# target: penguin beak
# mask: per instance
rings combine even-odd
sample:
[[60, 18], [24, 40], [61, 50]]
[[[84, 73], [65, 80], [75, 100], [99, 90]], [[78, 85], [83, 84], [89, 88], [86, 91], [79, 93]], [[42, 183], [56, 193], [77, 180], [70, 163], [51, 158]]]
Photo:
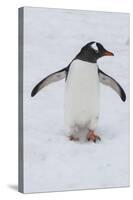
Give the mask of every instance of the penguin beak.
[[105, 50], [104, 56], [114, 56], [114, 54], [112, 52], [106, 51]]

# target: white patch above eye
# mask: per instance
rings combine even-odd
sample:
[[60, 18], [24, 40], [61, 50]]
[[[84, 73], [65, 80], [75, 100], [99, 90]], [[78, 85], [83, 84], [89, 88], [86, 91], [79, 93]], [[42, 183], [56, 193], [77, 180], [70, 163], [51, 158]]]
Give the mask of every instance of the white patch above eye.
[[96, 42], [91, 45], [91, 46], [94, 50], [98, 52], [98, 48], [96, 44]]

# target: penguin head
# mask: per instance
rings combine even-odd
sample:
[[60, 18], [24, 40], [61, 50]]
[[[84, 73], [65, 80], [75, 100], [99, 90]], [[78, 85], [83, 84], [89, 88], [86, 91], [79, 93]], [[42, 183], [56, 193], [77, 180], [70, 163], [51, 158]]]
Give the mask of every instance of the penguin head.
[[93, 62], [97, 62], [98, 59], [104, 56], [113, 56], [115, 55], [111, 52], [106, 50], [103, 46], [103, 45], [97, 42], [91, 42], [87, 44], [81, 49], [81, 51], [82, 55], [87, 58], [88, 61]]

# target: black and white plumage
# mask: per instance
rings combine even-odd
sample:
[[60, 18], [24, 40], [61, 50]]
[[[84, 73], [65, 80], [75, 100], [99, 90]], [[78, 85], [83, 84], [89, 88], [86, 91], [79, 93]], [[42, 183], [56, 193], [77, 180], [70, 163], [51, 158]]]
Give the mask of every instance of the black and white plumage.
[[111, 87], [120, 97], [122, 101], [126, 101], [126, 95], [123, 89], [117, 81], [110, 76], [104, 73], [102, 70], [98, 69], [99, 78], [100, 82], [107, 86]]
[[[48, 85], [50, 84], [61, 80], [64, 79], [66, 80], [67, 79], [67, 75], [69, 70], [69, 66], [63, 69], [53, 73], [49, 75], [40, 81], [33, 89], [31, 95], [33, 97], [42, 89]], [[113, 78], [105, 73], [100, 69], [98, 67], [98, 72], [100, 84], [101, 83], [107, 86], [108, 86], [114, 90], [120, 97], [122, 101], [126, 101], [126, 95], [123, 89], [117, 81]]]
[[41, 89], [50, 84], [57, 81], [64, 79], [66, 80], [65, 99], [65, 121], [70, 129], [71, 133], [71, 139], [79, 139], [75, 136], [79, 130], [84, 129], [89, 132], [87, 139], [95, 141], [100, 138], [94, 134], [95, 129], [96, 129], [99, 116], [99, 82], [112, 88], [120, 97], [122, 101], [126, 101], [126, 95], [124, 91], [117, 81], [100, 70], [97, 64], [98, 59], [103, 56], [113, 56], [113, 53], [108, 51], [99, 43], [94, 42], [90, 42], [81, 49], [81, 50], [71, 62], [68, 66], [48, 76], [42, 80], [36, 85], [32, 91], [31, 96], [35, 96]]

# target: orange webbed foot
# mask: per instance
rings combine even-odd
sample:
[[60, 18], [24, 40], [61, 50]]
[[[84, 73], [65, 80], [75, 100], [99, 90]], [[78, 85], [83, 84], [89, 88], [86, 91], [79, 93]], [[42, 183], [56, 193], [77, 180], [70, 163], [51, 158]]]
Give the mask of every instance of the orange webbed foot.
[[101, 141], [101, 138], [97, 135], [93, 132], [95, 131], [89, 131], [89, 133], [87, 135], [87, 140], [89, 141], [93, 141], [95, 144], [97, 141]]

